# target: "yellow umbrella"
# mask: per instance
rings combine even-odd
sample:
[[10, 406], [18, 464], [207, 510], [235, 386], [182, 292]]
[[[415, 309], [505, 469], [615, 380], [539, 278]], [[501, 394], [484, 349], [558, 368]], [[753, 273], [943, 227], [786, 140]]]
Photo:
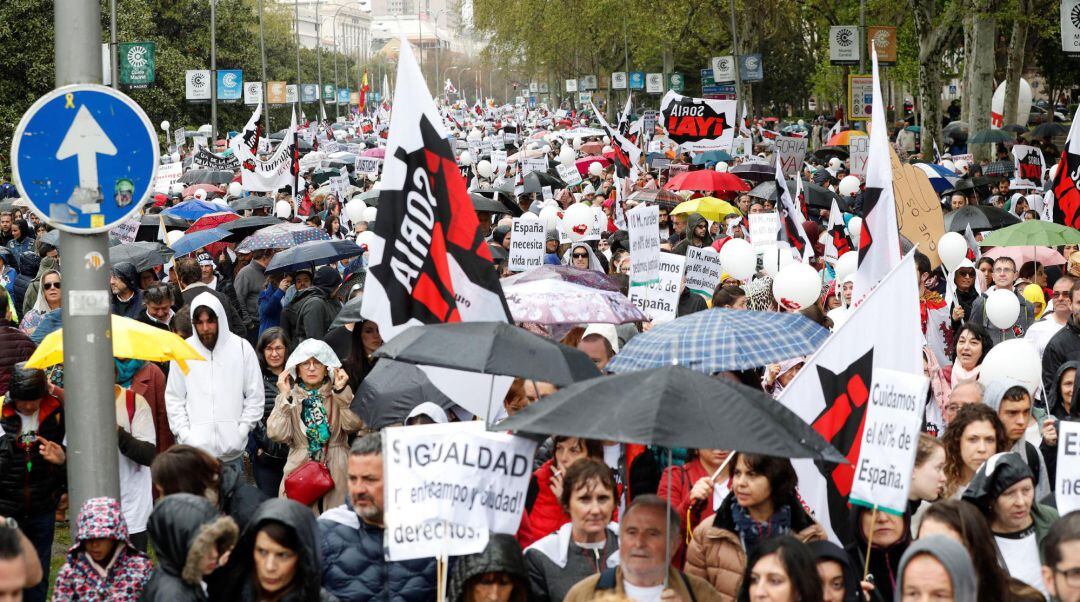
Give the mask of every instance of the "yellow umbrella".
[[[206, 360], [193, 347], [175, 333], [128, 318], [112, 314], [111, 331], [114, 357], [137, 359], [158, 362], [175, 360], [184, 374], [188, 372], [186, 360]], [[63, 362], [62, 328], [47, 335], [27, 362], [27, 367], [41, 369]]]
[[726, 201], [713, 197], [705, 197], [682, 202], [670, 212], [670, 215], [699, 213], [708, 220], [713, 221], [721, 221], [731, 214], [740, 215], [741, 213], [737, 208]]

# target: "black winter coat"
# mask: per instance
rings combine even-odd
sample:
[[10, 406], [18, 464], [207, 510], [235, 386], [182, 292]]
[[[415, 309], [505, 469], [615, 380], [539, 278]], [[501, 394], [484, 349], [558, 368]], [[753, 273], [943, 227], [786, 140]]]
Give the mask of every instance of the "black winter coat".
[[238, 528], [231, 518], [219, 514], [217, 509], [205, 498], [189, 494], [174, 494], [160, 499], [149, 519], [148, 534], [156, 552], [158, 565], [144, 589], [140, 600], [148, 602], [201, 602], [209, 600], [201, 585], [202, 575], [198, 569], [214, 544], [219, 542], [231, 548], [238, 538]]
[[260, 490], [244, 481], [239, 472], [229, 464], [223, 465], [219, 494], [220, 504], [222, 512], [234, 519], [239, 529], [244, 529], [248, 524], [258, 508], [268, 497]]
[[486, 573], [503, 573], [509, 575], [513, 582], [513, 589], [510, 598], [511, 602], [525, 602], [528, 598], [528, 577], [520, 545], [512, 535], [491, 533], [486, 547], [481, 553], [468, 555], [454, 558], [451, 565], [447, 595], [449, 602], [466, 602], [466, 587], [470, 579]]
[[6, 395], [14, 365], [20, 362], [28, 360], [36, 348], [35, 344], [10, 321], [0, 318], [0, 396]]
[[1065, 326], [1058, 331], [1049, 341], [1046, 346], [1042, 358], [1042, 377], [1045, 391], [1054, 391], [1059, 367], [1067, 361], [1080, 359], [1080, 326], [1076, 325], [1076, 317], [1070, 316]]
[[[53, 512], [66, 486], [66, 469], [64, 465], [56, 466], [45, 460], [40, 453], [40, 446], [36, 443], [26, 446], [20, 444], [21, 421], [15, 410], [13, 403], [4, 403], [0, 420], [3, 431], [0, 441], [0, 516], [19, 517], [46, 512]], [[52, 442], [64, 445], [65, 429], [63, 410], [60, 401], [47, 394], [43, 399], [39, 410], [37, 435]]]
[[20, 309], [24, 308], [24, 303], [27, 290], [31, 283], [36, 277], [41, 259], [36, 253], [25, 253], [23, 256], [18, 258], [18, 273], [13, 284], [13, 299], [15, 302], [15, 308]]
[[327, 334], [339, 308], [333, 301], [329, 300], [325, 292], [317, 286], [312, 286], [297, 294], [288, 305], [282, 315], [282, 326], [289, 338], [292, 349], [305, 339], [309, 338], [322, 339]]

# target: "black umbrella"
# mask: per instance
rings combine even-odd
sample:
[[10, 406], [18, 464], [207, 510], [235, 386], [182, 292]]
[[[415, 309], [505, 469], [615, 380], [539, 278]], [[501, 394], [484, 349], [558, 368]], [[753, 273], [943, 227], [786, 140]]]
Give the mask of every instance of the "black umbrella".
[[761, 391], [721, 378], [714, 378], [683, 366], [664, 367], [595, 378], [573, 384], [536, 402], [500, 424], [499, 429], [536, 434], [555, 434], [671, 448], [735, 449], [744, 452], [791, 458], [811, 458], [846, 464], [844, 457], [797, 415]]
[[[538, 193], [542, 191], [544, 187], [550, 187], [553, 191], [557, 189], [563, 189], [567, 187], [566, 183], [558, 177], [546, 172], [534, 171], [523, 177], [523, 193]], [[516, 178], [511, 178], [502, 184], [498, 189], [501, 192], [516, 196]]]
[[982, 130], [971, 135], [968, 141], [969, 144], [990, 143], [995, 143], [1013, 141], [1015, 137], [1012, 133], [1002, 130], [987, 129], [989, 130]]
[[411, 411], [423, 402], [432, 402], [446, 410], [455, 407], [454, 402], [435, 386], [421, 369], [410, 363], [396, 361], [384, 358], [376, 362], [370, 373], [365, 377], [357, 391], [350, 408], [360, 417], [369, 428], [378, 430], [384, 427], [403, 423]]
[[325, 265], [341, 260], [362, 255], [365, 250], [350, 240], [312, 240], [278, 252], [273, 257], [266, 266], [265, 273], [269, 274], [291, 272], [305, 267]]
[[944, 215], [945, 230], [952, 232], [964, 232], [969, 224], [973, 232], [997, 229], [1022, 222], [1016, 215], [993, 206], [985, 205], [967, 205]]
[[1057, 122], [1047, 122], [1039, 125], [1032, 131], [1030, 137], [1035, 138], [1044, 138], [1067, 134], [1070, 129]]
[[229, 204], [232, 209], [237, 212], [246, 210], [265, 209], [274, 209], [274, 200], [270, 197], [259, 195], [251, 195], [245, 196], [230, 202]]
[[531, 333], [523, 329], [504, 322], [459, 322], [416, 326], [404, 331], [378, 349], [374, 355], [413, 363], [486, 374], [510, 376], [553, 383], [559, 387], [599, 376], [600, 372], [590, 358], [581, 351]]
[[369, 207], [378, 207], [381, 191], [377, 189], [373, 189], [364, 192], [353, 198], [358, 198], [362, 201]]
[[109, 248], [109, 262], [113, 265], [122, 262], [129, 262], [135, 265], [137, 271], [143, 271], [167, 263], [174, 255], [173, 250], [160, 242], [152, 241], [135, 242], [116, 246]]
[[[812, 182], [808, 182], [804, 180], [802, 185], [804, 198], [809, 207], [828, 210], [832, 208], [832, 203], [835, 199], [840, 210], [845, 212], [850, 211], [849, 203], [830, 189]], [[789, 183], [789, 191], [794, 185]]]
[[1026, 127], [1018, 124], [1010, 124], [1000, 128], [1005, 131], [1017, 133], [1025, 133], [1028, 131]]
[[774, 179], [775, 177], [775, 167], [771, 165], [756, 163], [744, 163], [730, 168], [729, 172], [749, 182], [754, 182], [758, 183]]
[[204, 169], [194, 169], [186, 172], [181, 175], [178, 181], [183, 184], [188, 185], [203, 183], [218, 185], [227, 185], [233, 181], [234, 176], [233, 171]]
[[351, 323], [356, 323], [364, 321], [360, 313], [362, 305], [363, 296], [359, 295], [347, 301], [340, 310], [330, 326], [330, 330]]
[[218, 227], [233, 233], [225, 240], [229, 242], [239, 242], [248, 236], [265, 227], [282, 223], [282, 219], [272, 216], [254, 216], [244, 217], [219, 225]]
[[511, 213], [502, 203], [494, 199], [472, 191], [469, 195], [476, 212], [485, 212], [505, 214]]
[[823, 146], [813, 151], [812, 155], [822, 162], [826, 162], [830, 157], [837, 157], [845, 160], [849, 158], [849, 151], [847, 148], [840, 146]]
[[488, 188], [482, 187], [471, 192], [492, 198], [497, 202], [500, 203], [503, 209], [502, 213], [506, 213], [514, 217], [520, 217], [524, 213], [520, 206], [515, 202], [515, 198], [513, 190], [507, 192], [501, 189]]

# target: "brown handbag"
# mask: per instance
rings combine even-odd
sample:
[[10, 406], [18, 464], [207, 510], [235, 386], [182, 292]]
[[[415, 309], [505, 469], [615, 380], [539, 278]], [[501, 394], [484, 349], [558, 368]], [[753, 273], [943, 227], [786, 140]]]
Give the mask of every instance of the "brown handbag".
[[286, 497], [309, 507], [335, 488], [335, 484], [329, 470], [324, 463], [312, 460], [308, 460], [288, 475], [284, 481], [284, 488]]

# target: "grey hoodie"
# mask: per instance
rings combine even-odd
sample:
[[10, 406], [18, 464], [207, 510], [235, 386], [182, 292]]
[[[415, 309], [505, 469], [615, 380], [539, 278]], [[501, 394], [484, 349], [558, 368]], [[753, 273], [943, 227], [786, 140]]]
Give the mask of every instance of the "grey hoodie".
[[894, 599], [898, 602], [903, 599], [905, 567], [914, 557], [925, 554], [931, 555], [943, 565], [951, 580], [955, 602], [974, 602], [978, 599], [977, 582], [974, 568], [969, 553], [962, 545], [953, 540], [941, 535], [937, 535], [919, 539], [909, 546], [900, 561]]
[[[1037, 471], [1036, 494], [1036, 501], [1044, 502], [1053, 495], [1049, 479], [1049, 472], [1041, 452], [1033, 445], [1027, 442], [1026, 438], [1022, 437], [1008, 450], [998, 450], [1002, 451], [1013, 451], [1019, 454], [1028, 463], [1033, 473]], [[983, 403], [990, 407], [996, 413], [998, 412], [1005, 393], [1014, 386], [1026, 386], [1020, 381], [1008, 378], [997, 378], [984, 383]], [[1039, 465], [1037, 470], [1028, 460], [1033, 456], [1037, 456]], [[1027, 449], [1030, 444], [1031, 449]]]

